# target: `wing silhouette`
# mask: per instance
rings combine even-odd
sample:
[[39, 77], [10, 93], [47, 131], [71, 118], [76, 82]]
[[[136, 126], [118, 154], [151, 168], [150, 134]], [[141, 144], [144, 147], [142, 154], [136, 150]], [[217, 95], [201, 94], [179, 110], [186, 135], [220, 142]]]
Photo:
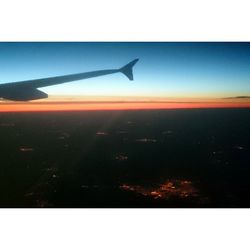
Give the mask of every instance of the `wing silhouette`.
[[17, 101], [26, 101], [47, 98], [48, 96], [46, 93], [36, 88], [40, 88], [58, 84], [80, 80], [90, 78], [111, 74], [118, 73], [118, 72], [122, 73], [127, 76], [129, 80], [133, 80], [133, 67], [139, 59], [136, 59], [119, 69], [114, 69], [102, 70], [80, 73], [53, 77], [37, 79], [17, 82], [0, 84], [0, 97], [6, 99]]

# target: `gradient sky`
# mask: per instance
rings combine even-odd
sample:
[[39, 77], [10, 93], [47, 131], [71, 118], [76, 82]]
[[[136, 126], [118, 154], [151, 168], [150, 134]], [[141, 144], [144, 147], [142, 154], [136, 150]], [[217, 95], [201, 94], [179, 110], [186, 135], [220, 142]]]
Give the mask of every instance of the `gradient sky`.
[[10, 82], [40, 78], [96, 70], [118, 68], [136, 58], [140, 59], [134, 70], [135, 81], [131, 82], [121, 74], [116, 74], [48, 87], [41, 89], [50, 95], [95, 96], [137, 96], [184, 97], [217, 98], [244, 95], [250, 95], [250, 43], [0, 43], [0, 83]]

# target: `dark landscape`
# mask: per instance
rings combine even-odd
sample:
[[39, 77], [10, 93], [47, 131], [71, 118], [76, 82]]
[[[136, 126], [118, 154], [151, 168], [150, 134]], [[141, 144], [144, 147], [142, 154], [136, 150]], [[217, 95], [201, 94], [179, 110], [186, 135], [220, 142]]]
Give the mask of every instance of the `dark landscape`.
[[192, 109], [184, 110], [118, 111], [51, 112], [0, 113], [1, 162], [0, 171], [0, 207], [5, 208], [126, 208], [241, 208], [250, 207], [250, 109]]

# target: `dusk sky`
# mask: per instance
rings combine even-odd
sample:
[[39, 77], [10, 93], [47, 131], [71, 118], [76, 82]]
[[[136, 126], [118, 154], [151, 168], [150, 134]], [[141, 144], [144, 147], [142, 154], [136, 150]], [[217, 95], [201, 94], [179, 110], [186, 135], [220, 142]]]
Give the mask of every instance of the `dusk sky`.
[[130, 82], [123, 74], [115, 74], [42, 88], [41, 90], [52, 96], [66, 96], [77, 97], [81, 96], [118, 97], [132, 97], [165, 98], [219, 98], [250, 95], [250, 43], [134, 43], [101, 43], [0, 43], [0, 83], [3, 83], [26, 80], [105, 69], [119, 68], [135, 58], [140, 59], [134, 68], [134, 81]]

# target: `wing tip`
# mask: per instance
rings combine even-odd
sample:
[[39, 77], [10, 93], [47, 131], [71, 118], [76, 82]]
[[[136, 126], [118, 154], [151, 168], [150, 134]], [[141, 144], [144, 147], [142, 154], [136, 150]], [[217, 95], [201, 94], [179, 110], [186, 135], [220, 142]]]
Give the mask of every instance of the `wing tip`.
[[135, 59], [130, 62], [121, 68], [120, 67], [120, 72], [122, 72], [127, 78], [128, 76], [128, 79], [132, 81], [133, 79], [134, 81], [133, 72], [133, 67], [139, 60], [139, 58], [138, 58], [136, 59]]

